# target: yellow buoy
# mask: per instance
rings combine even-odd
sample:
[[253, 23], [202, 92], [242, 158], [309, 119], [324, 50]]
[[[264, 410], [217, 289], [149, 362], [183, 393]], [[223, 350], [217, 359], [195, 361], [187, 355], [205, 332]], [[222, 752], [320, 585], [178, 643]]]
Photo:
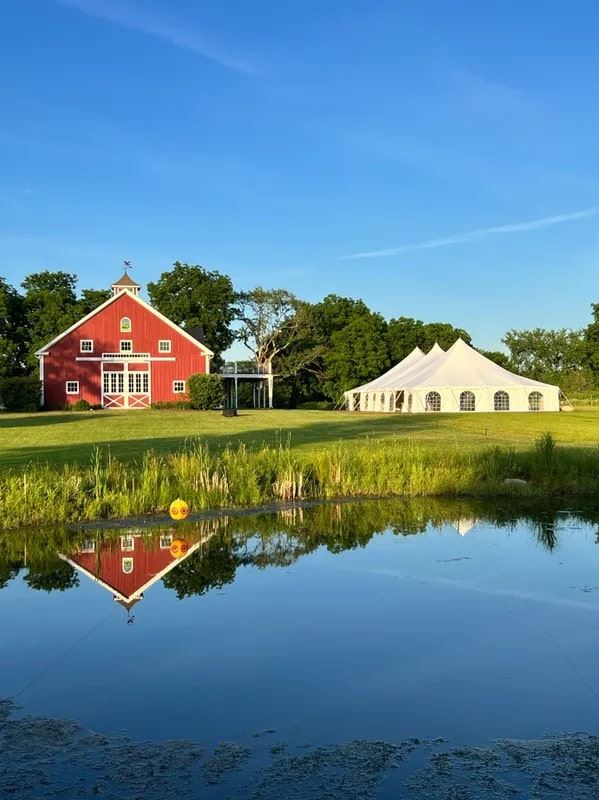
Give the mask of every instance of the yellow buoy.
[[178, 498], [172, 502], [169, 509], [169, 513], [172, 519], [178, 521], [186, 519], [189, 513], [189, 509], [188, 504], [183, 500]]
[[170, 546], [170, 553], [173, 558], [180, 558], [184, 556], [188, 551], [189, 547], [188, 543], [181, 539], [174, 539]]

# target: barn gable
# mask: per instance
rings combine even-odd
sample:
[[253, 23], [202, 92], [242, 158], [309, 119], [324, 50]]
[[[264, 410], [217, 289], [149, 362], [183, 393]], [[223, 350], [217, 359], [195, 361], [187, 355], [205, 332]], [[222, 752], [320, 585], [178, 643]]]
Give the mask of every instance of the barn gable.
[[159, 320], [167, 325], [173, 330], [182, 336], [208, 356], [213, 356], [214, 354], [208, 347], [182, 328], [174, 323], [142, 299], [137, 295], [123, 288], [95, 309], [68, 328], [37, 351], [35, 355], [40, 356], [46, 354], [59, 342], [68, 336], [97, 315], [101, 313], [110, 306], [123, 298], [130, 299], [152, 314]]

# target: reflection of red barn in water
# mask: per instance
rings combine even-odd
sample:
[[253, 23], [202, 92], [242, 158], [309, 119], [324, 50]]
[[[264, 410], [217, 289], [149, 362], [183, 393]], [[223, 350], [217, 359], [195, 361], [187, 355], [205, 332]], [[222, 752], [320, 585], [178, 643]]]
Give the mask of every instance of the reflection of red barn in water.
[[[90, 539], [83, 542], [81, 549], [67, 556], [60, 556], [75, 569], [111, 593], [115, 601], [129, 611], [142, 598], [148, 588], [180, 563], [182, 559], [171, 553], [172, 545], [176, 537], [173, 533], [163, 533], [158, 537], [132, 531], [115, 539]], [[206, 537], [202, 537], [201, 541], [197, 541], [199, 533], [185, 533], [185, 539], [189, 546], [184, 558], [198, 549]]]

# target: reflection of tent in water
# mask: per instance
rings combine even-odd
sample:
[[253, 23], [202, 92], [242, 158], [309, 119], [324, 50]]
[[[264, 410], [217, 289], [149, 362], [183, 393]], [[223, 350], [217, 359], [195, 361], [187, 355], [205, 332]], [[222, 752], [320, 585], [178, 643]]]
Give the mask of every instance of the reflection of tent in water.
[[470, 532], [478, 524], [478, 520], [474, 518], [459, 518], [458, 520], [453, 522], [452, 525], [460, 535], [464, 536]]
[[170, 549], [176, 536], [169, 531], [157, 537], [147, 533], [135, 532], [128, 532], [118, 538], [106, 539], [89, 539], [84, 541], [80, 549], [69, 555], [59, 555], [75, 569], [112, 594], [115, 601], [129, 612], [133, 606], [143, 598], [144, 592], [194, 552], [213, 534], [213, 530], [206, 536], [194, 531], [184, 533], [189, 547], [182, 559]]

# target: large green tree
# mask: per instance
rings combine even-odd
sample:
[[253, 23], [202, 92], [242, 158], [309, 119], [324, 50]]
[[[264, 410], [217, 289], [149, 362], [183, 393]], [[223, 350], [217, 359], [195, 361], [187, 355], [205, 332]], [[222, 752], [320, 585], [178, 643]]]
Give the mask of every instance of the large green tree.
[[449, 323], [437, 322], [425, 323], [419, 320], [408, 317], [398, 317], [390, 320], [388, 324], [388, 336], [389, 348], [392, 362], [397, 363], [407, 356], [416, 346], [425, 352], [429, 351], [436, 342], [446, 351], [458, 338], [462, 338], [466, 343], [471, 343], [471, 338], [469, 333], [463, 329], [455, 327]]
[[237, 314], [236, 302], [237, 298], [231, 279], [227, 276], [215, 271], [210, 271], [199, 265], [175, 262], [171, 270], [163, 272], [158, 280], [148, 284], [148, 294], [155, 308], [174, 322], [185, 327], [201, 327], [204, 333], [205, 344], [217, 354], [221, 353], [231, 345], [235, 337], [232, 326]]
[[516, 371], [535, 379], [551, 382], [558, 382], [566, 375], [580, 371], [583, 357], [583, 338], [580, 331], [565, 329], [556, 330], [537, 328], [529, 330], [509, 330], [503, 339], [510, 352], [510, 360]]
[[289, 291], [282, 289], [267, 289], [258, 287], [239, 295], [239, 327], [237, 336], [251, 352], [258, 367], [266, 372], [273, 369], [276, 361], [281, 368], [284, 364], [287, 374], [294, 374], [313, 359], [311, 333], [314, 323], [308, 304], [302, 302]]
[[70, 326], [79, 318], [79, 312], [77, 306], [76, 285], [77, 279], [75, 275], [61, 271], [52, 271], [46, 270], [26, 277], [22, 284], [25, 291], [23, 305], [27, 326], [28, 335], [26, 363], [30, 370], [37, 368], [36, 350]]
[[83, 289], [81, 295], [77, 301], [77, 312], [80, 318], [88, 314], [111, 297], [112, 293], [110, 289]]
[[23, 312], [23, 299], [14, 287], [10, 286], [4, 278], [0, 277], [0, 377], [6, 377], [20, 374], [23, 369], [23, 360], [26, 348], [26, 330]]
[[589, 370], [591, 374], [595, 385], [599, 385], [599, 303], [594, 303], [591, 305], [593, 320], [584, 330], [583, 335], [583, 343], [582, 352], [583, 362]]
[[373, 379], [389, 367], [390, 361], [387, 339], [387, 324], [381, 315], [371, 312], [367, 315], [361, 314], [354, 317], [342, 328], [331, 335], [329, 348], [324, 358], [324, 372], [323, 391], [335, 403], [340, 400], [344, 391]]

